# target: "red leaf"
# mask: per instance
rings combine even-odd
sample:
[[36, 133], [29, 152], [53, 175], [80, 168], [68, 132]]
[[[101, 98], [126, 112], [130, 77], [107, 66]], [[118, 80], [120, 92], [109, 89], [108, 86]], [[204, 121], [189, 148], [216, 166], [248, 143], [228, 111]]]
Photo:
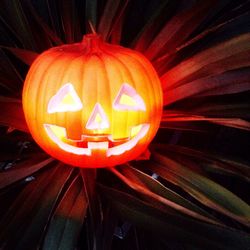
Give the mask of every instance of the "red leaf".
[[236, 69], [241, 67], [245, 67], [249, 65], [250, 49], [250, 34], [243, 34], [227, 41], [211, 48], [205, 50], [184, 61], [164, 74], [161, 78], [163, 88], [165, 91], [178, 86], [184, 83], [192, 81], [196, 79], [211, 75], [219, 74], [229, 70]]
[[54, 159], [51, 158], [44, 160], [44, 155], [43, 155], [42, 159], [42, 162], [40, 158], [42, 157], [37, 157], [39, 158], [39, 162], [36, 156], [34, 159], [29, 160], [25, 161], [18, 165], [18, 168], [13, 168], [7, 171], [1, 173], [0, 178], [0, 188], [3, 188], [9, 185], [26, 177], [30, 175], [51, 163]]
[[10, 51], [17, 57], [22, 61], [28, 65], [31, 65], [36, 58], [39, 54], [35, 52], [28, 50], [18, 48], [14, 48], [10, 47], [0, 46], [2, 48], [6, 49]]
[[162, 21], [167, 15], [168, 19], [170, 15], [173, 15], [173, 13], [176, 9], [176, 4], [172, 4], [175, 2], [169, 1], [164, 1], [155, 11], [153, 16], [151, 17], [138, 35], [136, 39], [132, 43], [132, 47], [136, 50], [142, 52], [144, 52], [149, 45], [150, 43], [155, 37], [157, 33], [160, 29], [162, 24]]
[[[98, 29], [98, 33], [102, 34], [103, 39], [107, 41], [109, 38], [111, 32], [118, 32], [119, 30], [119, 22], [123, 19], [121, 19], [123, 15], [125, 9], [129, 1], [130, 0], [120, 0], [114, 1], [112, 0], [108, 0], [106, 3], [105, 8], [101, 17], [100, 24], [99, 22]], [[115, 28], [118, 31], [114, 31]]]
[[206, 77], [189, 82], [182, 85], [176, 88], [174, 88], [164, 92], [164, 105], [168, 105], [179, 100], [192, 96], [200, 96], [217, 95], [226, 94], [237, 93], [245, 91], [250, 90], [250, 69], [241, 69], [243, 70], [231, 71], [218, 75]]
[[162, 51], [165, 53], [172, 50], [184, 42], [190, 35], [201, 23], [207, 16], [213, 7], [214, 7], [215, 1], [200, 1], [193, 7], [180, 13], [175, 16], [165, 25], [161, 31], [155, 38], [150, 45], [145, 51], [145, 55], [151, 60], [152, 60], [161, 55]]
[[81, 39], [80, 25], [79, 23], [80, 19], [78, 18], [76, 9], [75, 5], [75, 1], [69, 1], [65, 0], [67, 1], [61, 1], [60, 5], [60, 12], [61, 16], [60, 17], [62, 24], [63, 30], [65, 35], [66, 43], [72, 43], [76, 40], [77, 42], [80, 38]]
[[189, 113], [171, 113], [164, 112], [162, 118], [161, 123], [161, 127], [168, 127], [170, 122], [175, 122], [173, 123], [180, 122], [192, 122], [203, 121], [207, 121], [225, 126], [233, 127], [239, 129], [250, 130], [250, 122], [247, 121], [236, 117], [237, 118], [225, 118], [207, 117], [199, 115], [193, 115]]
[[126, 1], [122, 6], [118, 13], [114, 23], [109, 34], [108, 38], [111, 37], [111, 43], [114, 44], [120, 44], [122, 30], [123, 20], [124, 22], [125, 11], [129, 2], [129, 0], [126, 0]]
[[10, 127], [12, 127], [22, 131], [27, 132], [29, 131], [26, 123], [25, 120], [22, 108], [22, 104], [20, 100], [12, 98], [9, 98], [1, 96], [0, 95], [1, 113], [0, 120], [0, 124]]

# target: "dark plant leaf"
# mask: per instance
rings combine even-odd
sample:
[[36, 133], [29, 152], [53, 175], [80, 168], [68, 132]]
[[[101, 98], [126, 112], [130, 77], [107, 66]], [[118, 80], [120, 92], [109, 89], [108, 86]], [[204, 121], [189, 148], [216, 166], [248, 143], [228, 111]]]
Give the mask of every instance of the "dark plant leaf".
[[81, 39], [82, 35], [80, 31], [80, 25], [79, 21], [80, 21], [78, 17], [76, 5], [76, 1], [69, 1], [65, 0], [67, 1], [61, 1], [60, 8], [61, 6], [60, 12], [61, 16], [61, 20], [63, 29], [63, 31], [66, 37], [65, 36], [66, 43], [73, 43], [74, 41], [78, 41]]
[[4, 50], [0, 49], [0, 85], [7, 89], [13, 93], [15, 93], [21, 90], [21, 88], [23, 80], [20, 74], [4, 52], [2, 51]]
[[78, 175], [72, 182], [56, 209], [48, 227], [48, 231], [46, 234], [42, 249], [49, 250], [64, 249], [70, 250], [74, 250], [76, 245], [77, 240], [83, 223], [87, 208], [87, 202], [82, 188], [82, 184], [81, 180]]
[[204, 103], [200, 105], [196, 105], [196, 107], [192, 107], [190, 110], [193, 114], [200, 115], [210, 118], [215, 118], [222, 119], [226, 121], [227, 118], [232, 118], [230, 119], [235, 120], [235, 118], [240, 119], [244, 119], [248, 120], [250, 116], [249, 113], [249, 105], [248, 100], [245, 99], [247, 98], [242, 98], [237, 100], [229, 102], [227, 101], [223, 101], [223, 99], [220, 100], [222, 101], [214, 102], [210, 102]]
[[97, 21], [97, 0], [86, 0], [85, 3], [85, 15], [86, 19], [85, 20], [87, 28], [88, 30], [89, 26], [88, 22], [92, 22], [91, 23], [96, 31]]
[[240, 162], [215, 153], [205, 152], [199, 151], [191, 148], [185, 147], [178, 145], [171, 145], [155, 144], [151, 146], [158, 152], [161, 151], [169, 157], [175, 157], [175, 159], [179, 159], [185, 156], [184, 160], [194, 160], [199, 163], [201, 168], [207, 170], [205, 171], [218, 172], [230, 174], [233, 176], [238, 176], [247, 181], [250, 181], [250, 174], [249, 167], [245, 164]]
[[100, 22], [98, 26], [98, 33], [101, 34], [102, 38], [105, 40], [109, 39], [108, 38], [108, 36], [112, 28], [114, 18], [116, 14], [120, 4], [121, 4], [121, 0], [114, 1], [112, 0], [108, 0], [106, 3]]
[[119, 13], [117, 13], [117, 17], [115, 18], [114, 23], [111, 28], [108, 36], [108, 40], [110, 37], [110, 42], [113, 44], [120, 44], [122, 32], [122, 29], [127, 6], [128, 5], [130, 0], [125, 0], [125, 1], [121, 6], [119, 10]]
[[250, 122], [240, 119], [225, 119], [221, 118], [223, 119], [211, 119], [210, 121], [217, 124], [230, 127], [236, 128], [244, 130], [248, 130], [249, 132], [250, 128]]
[[25, 121], [23, 112], [22, 108], [22, 104], [20, 100], [12, 98], [9, 98], [1, 96], [0, 99], [1, 106], [2, 108], [2, 114], [0, 117], [0, 124], [3, 125], [10, 127], [26, 132], [28, 132], [28, 129]]
[[4, 247], [8, 249], [34, 249], [40, 241], [45, 228], [51, 214], [59, 196], [61, 193], [65, 184], [69, 178], [73, 170], [65, 165], [59, 164], [57, 166], [46, 171], [45, 171], [40, 175], [36, 176], [35, 180], [29, 183], [22, 191], [15, 200], [0, 222], [1, 227], [4, 227], [4, 230], [0, 232], [0, 237], [1, 247]]
[[[176, 48], [163, 55], [163, 56], [156, 59], [153, 63], [157, 69], [161, 67], [163, 69], [168, 69], [163, 65], [167, 65], [168, 60], [166, 59], [172, 55], [178, 56], [176, 55], [186, 49], [190, 51], [195, 47], [199, 47], [194, 51], [200, 51], [210, 47], [214, 45], [220, 41], [224, 41], [228, 39], [244, 33], [249, 30], [248, 26], [249, 22], [248, 17], [249, 13], [248, 12], [238, 16], [234, 17], [219, 24], [206, 29], [200, 33], [199, 33], [193, 38]], [[236, 29], [235, 27], [241, 27], [241, 29]], [[221, 40], [212, 39], [215, 37]], [[242, 29], [243, 27], [246, 29]], [[197, 45], [200, 44], [200, 46]]]
[[[250, 90], [250, 68], [246, 68], [233, 71], [229, 71], [218, 75], [210, 76], [198, 79], [191, 82], [186, 83], [178, 87], [165, 92], [164, 95], [164, 105], [168, 105], [176, 101], [192, 96], [200, 96], [217, 95], [221, 95], [237, 93], [246, 91]], [[250, 61], [249, 64], [250, 66]]]
[[[37, 47], [39, 50], [43, 50], [53, 46], [53, 44], [59, 45], [63, 43], [62, 42], [61, 40], [57, 35], [46, 23], [37, 13], [37, 12], [30, 1], [24, 0], [23, 0], [22, 4], [28, 14], [28, 16], [26, 13], [27, 18], [29, 18], [29, 21], [30, 25]], [[38, 35], [38, 36], [35, 35], [39, 34]], [[42, 44], [41, 42], [42, 39]]]
[[36, 52], [31, 51], [18, 48], [16, 48], [0, 46], [2, 48], [6, 49], [10, 51], [17, 57], [21, 60], [28, 65], [31, 65], [38, 55]]
[[199, 221], [193, 220], [191, 218], [181, 219], [177, 216], [164, 213], [151, 205], [138, 199], [131, 195], [104, 186], [100, 186], [100, 190], [105, 194], [114, 205], [117, 212], [140, 227], [148, 231], [152, 234], [156, 234], [169, 242], [177, 241], [181, 244], [189, 244], [195, 247], [201, 247], [201, 249], [247, 249], [250, 243], [250, 238], [248, 234], [235, 230], [210, 224], [203, 223]]
[[193, 7], [182, 12], [173, 17], [169, 22], [167, 22], [160, 32], [153, 40], [149, 46], [144, 52], [147, 57], [151, 60], [155, 59], [155, 58], [160, 56], [162, 53], [166, 53], [177, 47], [185, 41], [201, 23], [207, 16], [211, 11], [215, 5], [215, 1], [198, 1]]
[[[188, 209], [196, 212], [213, 220], [215, 219], [206, 212], [191, 202], [179, 195], [175, 192], [170, 189], [165, 187], [158, 181], [144, 173], [128, 165], [125, 166], [122, 166], [119, 168], [124, 176], [130, 180], [131, 180], [133, 184], [136, 184], [142, 186], [156, 194], [184, 207]], [[152, 202], [152, 198], [150, 196], [146, 197], [145, 198], [147, 202]]]
[[2, 18], [8, 25], [16, 34], [16, 36], [23, 46], [24, 48], [36, 51], [37, 48], [36, 48], [33, 35], [29, 24], [21, 3], [20, 0], [3, 0], [1, 2], [0, 15]]
[[26, 177], [31, 175], [36, 172], [42, 168], [46, 166], [54, 160], [55, 159], [49, 158], [45, 160], [44, 159], [44, 154], [43, 157], [35, 157], [37, 158], [27, 160], [19, 164], [17, 170], [16, 167], [9, 170], [1, 173], [0, 176], [0, 188], [3, 188], [9, 185]]
[[187, 83], [197, 79], [222, 73], [226, 71], [240, 68], [249, 66], [250, 44], [250, 34], [244, 34], [239, 36], [238, 36], [203, 51], [184, 61], [161, 76], [162, 85], [164, 92], [177, 87], [183, 84], [183, 83]]
[[102, 250], [107, 250], [112, 249], [112, 246], [115, 230], [117, 228], [119, 219], [117, 214], [115, 210], [112, 205], [112, 204], [109, 203], [109, 204], [104, 207], [106, 208], [103, 208], [103, 214], [102, 233]]
[[149, 46], [151, 41], [155, 38], [156, 34], [157, 31], [161, 28], [162, 22], [166, 17], [170, 18], [177, 6], [170, 1], [161, 1], [163, 2], [159, 5], [157, 10], [155, 10], [153, 15], [144, 26], [143, 28], [132, 43], [131, 47], [136, 50], [141, 52], [145, 51], [148, 46]]
[[250, 225], [250, 208], [245, 202], [225, 188], [211, 180], [190, 170], [182, 165], [166, 156], [164, 156], [158, 153], [154, 152], [153, 155], [153, 159], [156, 163], [148, 166], [152, 171], [158, 174], [163, 178], [181, 187], [187, 192], [194, 197], [200, 202], [207, 206], [220, 212], [236, 220], [245, 225]]
[[154, 193], [144, 186], [139, 185], [136, 183], [132, 181], [120, 173], [114, 168], [110, 168], [111, 171], [125, 183], [130, 187], [136, 191], [151, 199], [151, 205], [156, 204], [156, 206], [167, 211], [172, 214], [183, 215], [184, 217], [184, 215], [201, 220], [202, 221], [208, 222], [210, 223], [219, 224], [218, 222], [214, 220], [200, 214], [196, 212], [186, 208], [178, 204], [155, 193]]
[[[163, 112], [163, 115], [161, 121], [161, 126], [162, 128], [174, 128], [179, 129], [188, 130], [187, 122], [207, 121], [213, 123], [219, 124], [225, 126], [241, 129], [246, 130], [250, 130], [250, 124], [248, 121], [238, 118], [227, 118], [207, 117], [199, 115], [193, 115], [189, 113], [181, 113], [177, 111], [175, 112], [177, 113], [167, 111]], [[200, 130], [198, 129], [192, 129], [190, 130], [196, 131], [202, 131], [202, 129], [200, 126]], [[177, 122], [181, 123], [186, 122], [183, 126], [182, 128], [180, 123], [178, 126]], [[232, 111], [232, 108], [236, 108], [231, 106], [228, 110]], [[222, 112], [221, 112], [221, 114], [226, 114]], [[171, 123], [172, 123], [172, 127], [171, 127]], [[225, 108], [225, 106], [222, 107]]]
[[100, 201], [96, 191], [96, 176], [97, 170], [95, 169], [81, 169], [81, 174], [83, 181], [83, 185], [85, 192], [86, 198], [89, 205], [88, 207], [89, 209], [91, 227], [90, 225], [91, 234], [90, 232], [91, 237], [90, 241], [92, 241], [92, 248], [95, 249], [99, 249], [101, 243], [100, 239], [101, 231], [101, 226], [102, 214]]

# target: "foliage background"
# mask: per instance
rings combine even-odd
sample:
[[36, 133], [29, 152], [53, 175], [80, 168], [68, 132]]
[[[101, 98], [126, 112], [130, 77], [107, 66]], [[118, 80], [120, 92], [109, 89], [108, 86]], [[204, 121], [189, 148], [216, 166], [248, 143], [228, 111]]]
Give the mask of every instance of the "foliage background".
[[[159, 0], [155, 1], [131, 0], [86, 0], [62, 1], [1, 0], [0, 5], [0, 100], [1, 104], [0, 129], [0, 169], [0, 249], [7, 249], [196, 249], [249, 249], [250, 242], [249, 231], [250, 218], [249, 197], [249, 155], [250, 59], [250, 2], [246, 0], [204, 0]], [[52, 159], [40, 150], [29, 135], [22, 113], [21, 94], [24, 78], [30, 65], [39, 53], [53, 46], [80, 41], [83, 34], [90, 32], [88, 20], [92, 22], [96, 30], [107, 41], [141, 51], [150, 59], [161, 77], [164, 94], [164, 111], [160, 129], [149, 150], [141, 159], [112, 169], [93, 170], [72, 168]]]

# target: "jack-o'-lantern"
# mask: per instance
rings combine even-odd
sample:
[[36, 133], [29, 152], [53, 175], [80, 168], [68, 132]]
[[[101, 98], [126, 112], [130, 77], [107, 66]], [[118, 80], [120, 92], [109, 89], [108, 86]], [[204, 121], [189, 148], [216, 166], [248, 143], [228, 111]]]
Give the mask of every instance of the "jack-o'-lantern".
[[89, 34], [84, 36], [83, 42], [51, 48], [40, 55], [31, 66], [25, 81], [23, 93], [23, 105], [26, 121], [32, 136], [39, 145], [50, 155], [68, 164], [80, 167], [101, 167], [114, 166], [134, 159], [143, 153], [154, 136], [158, 129], [162, 111], [162, 91], [158, 76], [151, 64], [143, 55], [135, 51], [119, 46], [106, 43], [96, 34]]

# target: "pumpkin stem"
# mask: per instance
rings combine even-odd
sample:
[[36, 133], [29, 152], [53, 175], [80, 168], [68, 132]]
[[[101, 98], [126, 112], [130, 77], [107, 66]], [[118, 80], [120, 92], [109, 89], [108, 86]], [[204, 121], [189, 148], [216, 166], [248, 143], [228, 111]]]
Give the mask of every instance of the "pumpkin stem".
[[98, 51], [99, 49], [100, 44], [102, 41], [101, 36], [97, 34], [95, 29], [91, 21], [89, 20], [88, 19], [88, 23], [92, 33], [87, 34], [83, 36], [82, 45], [89, 51]]
[[101, 36], [95, 33], [96, 34], [89, 33], [91, 34], [87, 34], [83, 36], [82, 45], [85, 47], [86, 51], [87, 53], [87, 51], [92, 52], [99, 51], [100, 45], [101, 43], [102, 45], [102, 41]]

